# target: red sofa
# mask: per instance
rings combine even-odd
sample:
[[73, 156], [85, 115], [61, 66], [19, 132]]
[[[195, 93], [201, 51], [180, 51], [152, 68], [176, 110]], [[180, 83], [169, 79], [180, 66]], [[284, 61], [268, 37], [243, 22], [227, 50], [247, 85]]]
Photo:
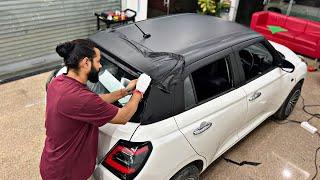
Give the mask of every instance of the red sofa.
[[[253, 14], [250, 27], [254, 30], [264, 35], [268, 39], [284, 45], [296, 52], [313, 58], [320, 58], [320, 22], [316, 22], [304, 19], [288, 16], [281, 14], [273, 12], [267, 11], [263, 11], [261, 12], [257, 12]], [[268, 28], [267, 25], [279, 26], [288, 30], [288, 31], [284, 32], [280, 32], [273, 34], [271, 32]]]

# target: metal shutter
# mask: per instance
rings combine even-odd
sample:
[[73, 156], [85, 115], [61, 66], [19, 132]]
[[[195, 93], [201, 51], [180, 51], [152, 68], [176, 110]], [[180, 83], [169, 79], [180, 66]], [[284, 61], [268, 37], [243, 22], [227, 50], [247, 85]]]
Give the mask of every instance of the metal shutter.
[[100, 12], [103, 10], [113, 10], [120, 9], [121, 4], [121, 0], [4, 0], [0, 0], [0, 67], [6, 65], [27, 60], [54, 53], [56, 45], [59, 43], [78, 38], [84, 38], [96, 31], [96, 17], [94, 16], [94, 12]]

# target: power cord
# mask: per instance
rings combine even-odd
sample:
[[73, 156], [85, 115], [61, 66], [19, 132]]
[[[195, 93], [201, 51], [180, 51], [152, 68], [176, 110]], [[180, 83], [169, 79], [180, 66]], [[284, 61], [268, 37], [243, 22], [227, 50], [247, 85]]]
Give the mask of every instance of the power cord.
[[314, 107], [320, 107], [320, 105], [305, 105], [304, 101], [306, 100], [301, 96], [300, 96], [302, 99], [303, 108], [302, 108], [304, 112], [312, 116], [313, 117], [320, 119], [320, 114], [318, 113], [312, 113], [306, 110], [308, 109], [305, 108]]
[[[304, 100], [305, 102], [305, 100], [302, 95], [301, 95], [303, 107], [302, 108], [305, 113], [310, 115], [312, 116], [305, 121], [309, 122], [311, 119], [315, 118], [320, 119], [320, 114], [318, 113], [312, 113], [306, 110], [308, 109], [305, 108], [314, 107], [320, 107], [320, 105], [305, 105]], [[289, 119], [281, 121], [274, 120], [272, 121], [278, 124], [283, 124], [292, 123], [301, 124], [302, 122], [296, 120], [292, 120]], [[314, 165], [315, 163], [316, 172], [314, 176], [313, 175], [312, 180], [314, 180], [318, 174], [317, 157], [318, 151], [320, 150], [320, 146], [316, 149], [315, 154]], [[319, 137], [320, 139], [320, 133], [317, 131], [316, 133]]]
[[[313, 175], [312, 180], [314, 180], [316, 177], [318, 173], [317, 159], [317, 155], [319, 150], [320, 150], [320, 146], [316, 149], [315, 156], [315, 162], [316, 172], [314, 176]], [[320, 133], [319, 132], [315, 132], [318, 134], [318, 135], [320, 139]]]
[[271, 120], [274, 122], [278, 124], [286, 124], [292, 122], [290, 123], [295, 123], [299, 124], [302, 122], [299, 121], [286, 119], [286, 120], [279, 121], [277, 120]]

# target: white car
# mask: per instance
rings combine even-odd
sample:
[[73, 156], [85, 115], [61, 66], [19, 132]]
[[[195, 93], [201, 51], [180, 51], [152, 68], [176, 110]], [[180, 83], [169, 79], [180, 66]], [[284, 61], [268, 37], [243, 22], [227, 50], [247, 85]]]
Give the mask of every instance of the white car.
[[[205, 170], [211, 163], [269, 117], [273, 115], [279, 119], [285, 119], [292, 111], [300, 95], [301, 88], [306, 75], [306, 64], [294, 53], [286, 47], [266, 40], [260, 35], [243, 26], [213, 17], [193, 14], [182, 14], [151, 19], [97, 33], [89, 38], [98, 44], [102, 54], [103, 71], [100, 75], [100, 82], [88, 85], [95, 93], [107, 93], [123, 87], [123, 79], [136, 79], [142, 72], [150, 75], [152, 79], [151, 85], [133, 118], [126, 125], [106, 124], [100, 128], [97, 162], [94, 174], [95, 179], [132, 179], [153, 180], [180, 179], [199, 179], [199, 174]], [[121, 107], [129, 100], [129, 96], [114, 104]]]

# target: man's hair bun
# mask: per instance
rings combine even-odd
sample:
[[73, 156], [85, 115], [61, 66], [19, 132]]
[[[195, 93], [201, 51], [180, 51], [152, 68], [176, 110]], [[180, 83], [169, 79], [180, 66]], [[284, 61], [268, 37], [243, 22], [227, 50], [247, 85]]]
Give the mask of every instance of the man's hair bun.
[[64, 59], [68, 59], [71, 53], [74, 48], [74, 44], [71, 42], [66, 42], [61, 44], [60, 44], [56, 47], [56, 51], [59, 55], [60, 56], [64, 58]]

